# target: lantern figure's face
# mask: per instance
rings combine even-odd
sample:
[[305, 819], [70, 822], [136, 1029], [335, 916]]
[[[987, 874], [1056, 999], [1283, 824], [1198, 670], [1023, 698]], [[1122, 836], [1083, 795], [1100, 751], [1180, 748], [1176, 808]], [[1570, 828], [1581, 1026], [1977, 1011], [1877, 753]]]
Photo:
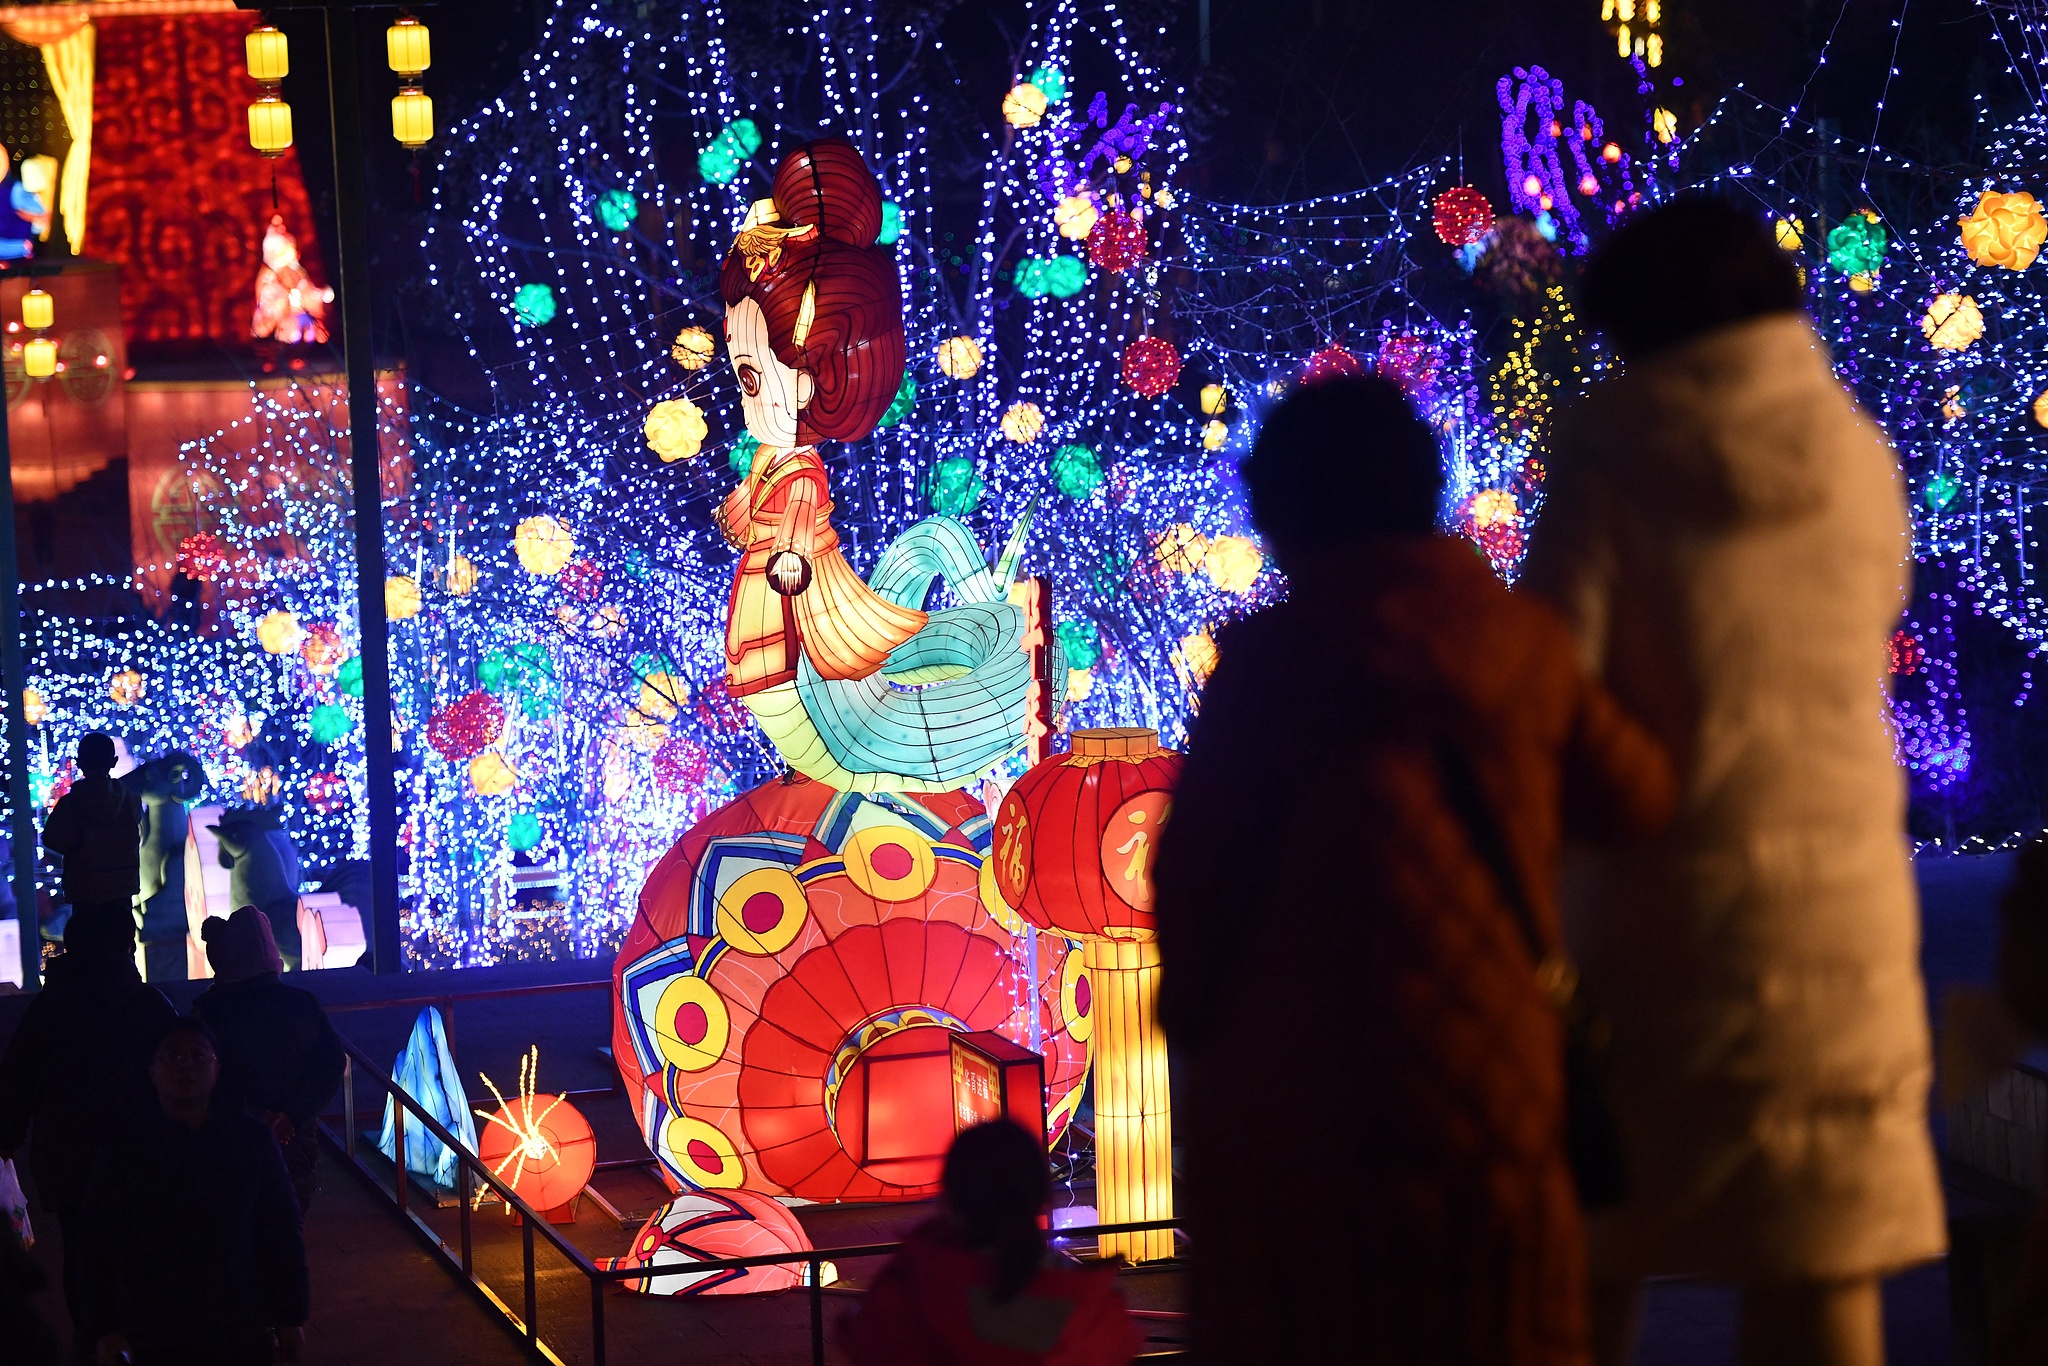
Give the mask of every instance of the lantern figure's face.
[[727, 309], [726, 325], [729, 357], [741, 391], [745, 421], [749, 433], [763, 444], [786, 450], [797, 445], [798, 414], [812, 401], [813, 381], [809, 373], [787, 366], [776, 356], [765, 314], [759, 303], [749, 296]]

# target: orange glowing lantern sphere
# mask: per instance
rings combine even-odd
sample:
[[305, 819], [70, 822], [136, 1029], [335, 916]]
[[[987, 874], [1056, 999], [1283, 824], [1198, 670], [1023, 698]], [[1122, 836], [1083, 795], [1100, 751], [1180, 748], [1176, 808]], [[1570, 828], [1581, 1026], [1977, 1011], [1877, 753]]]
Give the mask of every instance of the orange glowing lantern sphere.
[[538, 1212], [563, 1207], [582, 1191], [594, 1172], [597, 1150], [591, 1124], [564, 1096], [526, 1093], [506, 1102], [494, 1113], [476, 1111], [486, 1122], [478, 1134], [478, 1158]]

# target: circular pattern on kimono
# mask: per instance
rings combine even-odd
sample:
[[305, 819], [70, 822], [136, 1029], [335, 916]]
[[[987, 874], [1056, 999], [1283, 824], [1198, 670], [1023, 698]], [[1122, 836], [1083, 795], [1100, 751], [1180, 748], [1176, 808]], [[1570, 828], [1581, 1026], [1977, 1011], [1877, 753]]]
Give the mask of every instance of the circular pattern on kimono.
[[794, 940], [808, 915], [804, 888], [787, 869], [776, 867], [754, 868], [733, 881], [719, 899], [716, 915], [717, 932], [727, 943], [740, 952], [765, 956], [778, 953]]
[[1070, 948], [1062, 967], [1060, 993], [1062, 1010], [1070, 1037], [1079, 1043], [1085, 1043], [1092, 1035], [1094, 995], [1092, 977], [1086, 969], [1085, 956], [1078, 948]]
[[653, 1030], [661, 1056], [671, 1067], [684, 1072], [701, 1071], [714, 1065], [724, 1053], [730, 1032], [730, 1017], [724, 1002], [709, 982], [692, 974], [675, 978], [662, 992], [654, 1011]]
[[930, 843], [908, 828], [890, 824], [876, 824], [859, 829], [846, 839], [842, 852], [847, 877], [864, 893], [878, 901], [896, 903], [911, 901], [923, 895], [932, 885], [936, 870], [936, 861]]
[[739, 1188], [745, 1180], [744, 1166], [732, 1141], [715, 1125], [687, 1115], [677, 1115], [670, 1119], [662, 1135], [662, 1145], [673, 1169], [692, 1185], [704, 1189]]

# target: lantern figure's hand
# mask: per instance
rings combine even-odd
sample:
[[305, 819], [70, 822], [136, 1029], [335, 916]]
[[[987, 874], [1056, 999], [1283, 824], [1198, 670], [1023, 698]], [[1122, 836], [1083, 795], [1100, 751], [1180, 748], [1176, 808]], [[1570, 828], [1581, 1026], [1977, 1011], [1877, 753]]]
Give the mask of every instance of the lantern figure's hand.
[[771, 556], [766, 565], [766, 572], [771, 588], [785, 596], [797, 596], [804, 592], [811, 582], [812, 572], [809, 562], [802, 556], [793, 551], [781, 551]]

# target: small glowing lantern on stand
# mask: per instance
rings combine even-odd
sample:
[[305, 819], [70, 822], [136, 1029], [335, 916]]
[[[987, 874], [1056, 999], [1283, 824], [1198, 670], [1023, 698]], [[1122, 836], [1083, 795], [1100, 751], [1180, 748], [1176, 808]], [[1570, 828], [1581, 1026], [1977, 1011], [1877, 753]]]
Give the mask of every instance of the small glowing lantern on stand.
[[[1154, 930], [1152, 868], [1181, 767], [1181, 756], [1163, 749], [1149, 728], [1075, 731], [1070, 752], [1049, 757], [1016, 781], [998, 811], [993, 840], [994, 877], [1003, 900], [1036, 927], [1082, 941], [1096, 1011], [1091, 1040], [1095, 1083], [1097, 1205], [1101, 1221], [1111, 1224], [1169, 1219], [1173, 1212], [1170, 1102], [1165, 1042], [1157, 1021], [1160, 958]], [[1173, 1255], [1172, 1230], [1101, 1236], [1098, 1252], [1143, 1262]]]
[[410, 15], [401, 15], [387, 30], [387, 61], [391, 70], [402, 78], [400, 92], [392, 99], [392, 126], [395, 139], [406, 148], [418, 148], [431, 140], [433, 135], [433, 107], [431, 98], [421, 89], [418, 78], [431, 64], [430, 34], [428, 28]]
[[266, 157], [278, 156], [293, 145], [291, 107], [278, 95], [279, 84], [289, 72], [288, 40], [275, 26], [262, 25], [245, 36], [245, 54], [249, 76], [264, 87], [261, 96], [248, 106], [248, 136], [252, 147]]
[[54, 325], [54, 309], [52, 296], [36, 287], [24, 294], [21, 304], [23, 326], [38, 334], [24, 343], [22, 355], [24, 371], [31, 379], [42, 380], [52, 377], [56, 372], [57, 350], [55, 342], [41, 334]]
[[[595, 1171], [595, 1136], [587, 1119], [562, 1096], [534, 1094], [538, 1049], [533, 1045], [522, 1062], [519, 1094], [508, 1102], [486, 1075], [483, 1079], [500, 1105], [496, 1112], [474, 1111], [485, 1123], [478, 1136], [477, 1157], [549, 1222], [573, 1222], [572, 1201], [581, 1193]], [[493, 1196], [487, 1185], [474, 1198], [478, 1208]]]

